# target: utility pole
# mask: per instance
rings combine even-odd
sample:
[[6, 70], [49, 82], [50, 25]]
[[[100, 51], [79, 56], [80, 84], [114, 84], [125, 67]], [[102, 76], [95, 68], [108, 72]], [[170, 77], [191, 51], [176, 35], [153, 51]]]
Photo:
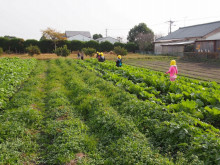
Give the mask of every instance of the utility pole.
[[106, 29], [106, 38], [107, 36], [107, 30], [109, 29]]
[[166, 22], [170, 23], [169, 24], [169, 34], [172, 32], [171, 27], [172, 29], [172, 24], [176, 21], [170, 21], [172, 20]]

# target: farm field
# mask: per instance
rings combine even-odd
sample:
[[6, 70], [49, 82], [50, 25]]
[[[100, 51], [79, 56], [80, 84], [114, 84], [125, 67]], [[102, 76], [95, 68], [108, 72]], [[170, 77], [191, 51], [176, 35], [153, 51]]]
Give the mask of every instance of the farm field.
[[0, 63], [1, 84], [10, 84], [0, 86], [0, 90], [5, 92], [1, 93], [0, 122], [0, 164], [117, 164], [171, 164], [186, 165], [220, 164], [220, 85], [214, 82], [206, 82], [195, 80], [181, 76], [174, 82], [170, 82], [168, 77], [162, 73], [142, 68], [125, 65], [118, 69], [113, 61], [98, 63], [96, 59], [89, 59], [84, 61], [65, 58], [46, 60], [7, 58], [1, 58]]
[[[186, 62], [177, 60], [177, 64], [180, 76], [181, 75], [183, 75], [189, 77], [196, 78], [202, 80], [215, 81], [219, 83], [220, 83], [220, 65], [219, 63], [215, 63], [195, 62], [186, 61]], [[166, 60], [157, 60], [137, 59], [127, 59], [126, 58], [125, 63], [130, 65], [142, 67], [151, 69], [164, 72], [168, 71], [170, 61]]]

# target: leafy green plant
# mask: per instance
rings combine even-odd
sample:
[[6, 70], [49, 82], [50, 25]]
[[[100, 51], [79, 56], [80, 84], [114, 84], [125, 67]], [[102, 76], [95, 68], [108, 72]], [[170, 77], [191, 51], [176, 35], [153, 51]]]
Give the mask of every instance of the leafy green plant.
[[27, 47], [26, 50], [29, 56], [33, 56], [34, 54], [39, 55], [41, 53], [39, 47], [37, 46], [33, 46], [31, 45]]
[[96, 49], [92, 48], [88, 48], [90, 47], [86, 48], [83, 48], [82, 51], [86, 54], [84, 55], [89, 55], [91, 57], [96, 53]]
[[61, 56], [65, 57], [69, 56], [71, 52], [67, 47], [67, 45], [65, 45], [62, 47], [57, 48], [54, 52], [56, 52], [54, 53], [58, 55], [56, 56]]
[[114, 50], [115, 54], [120, 55], [124, 55], [122, 56], [127, 55], [127, 50], [125, 48], [118, 46], [113, 48], [115, 49]]

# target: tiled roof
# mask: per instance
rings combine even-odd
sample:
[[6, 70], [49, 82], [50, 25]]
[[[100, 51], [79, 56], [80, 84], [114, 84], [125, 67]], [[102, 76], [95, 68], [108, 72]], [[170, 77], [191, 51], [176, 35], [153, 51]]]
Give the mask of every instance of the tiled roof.
[[164, 40], [181, 39], [195, 37], [202, 37], [219, 28], [220, 28], [220, 21], [216, 22], [214, 22], [203, 24], [202, 24], [191, 26], [180, 28], [176, 31], [175, 31], [164, 37], [157, 40]]

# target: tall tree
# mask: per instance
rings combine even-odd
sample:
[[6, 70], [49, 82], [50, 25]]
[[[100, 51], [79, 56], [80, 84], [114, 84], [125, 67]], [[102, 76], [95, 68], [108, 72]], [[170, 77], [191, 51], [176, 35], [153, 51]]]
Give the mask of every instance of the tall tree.
[[104, 37], [100, 34], [94, 34], [93, 37], [93, 39], [96, 39]]
[[127, 38], [129, 42], [133, 42], [137, 44], [140, 50], [143, 50], [147, 48], [148, 46], [146, 45], [152, 44], [154, 36], [154, 35], [153, 31], [149, 28], [147, 26], [145, 23], [141, 23], [138, 25], [136, 25], [130, 30]]
[[51, 39], [54, 43], [55, 49], [56, 51], [57, 42], [60, 40], [66, 40], [65, 34], [63, 33], [61, 33], [57, 31], [56, 30], [51, 28], [47, 28], [46, 30], [42, 30], [42, 37], [46, 38], [47, 39]]

